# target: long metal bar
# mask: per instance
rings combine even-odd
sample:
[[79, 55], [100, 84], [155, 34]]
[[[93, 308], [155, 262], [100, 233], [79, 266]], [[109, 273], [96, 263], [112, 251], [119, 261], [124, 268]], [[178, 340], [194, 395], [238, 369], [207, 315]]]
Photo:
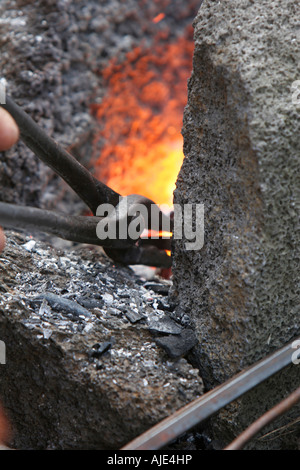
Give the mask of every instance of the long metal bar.
[[108, 255], [116, 262], [129, 265], [141, 264], [158, 267], [167, 268], [171, 267], [172, 261], [165, 251], [161, 250], [154, 246], [139, 246], [137, 242], [129, 237], [125, 239], [98, 239], [96, 230], [97, 225], [102, 218], [94, 216], [72, 216], [42, 209], [0, 202], [0, 224], [5, 228], [26, 230], [43, 232], [49, 234], [74, 242], [84, 243], [102, 246]]
[[267, 379], [271, 376], [292, 363], [294, 350], [293, 345], [294, 341], [299, 341], [300, 337], [273, 353], [264, 359], [236, 375], [231, 379], [190, 403], [156, 425], [152, 428], [123, 447], [121, 450], [156, 450], [164, 446], [185, 432], [209, 417], [242, 395]]
[[4, 228], [28, 230], [32, 231], [37, 231], [49, 234], [71, 241], [90, 244], [116, 249], [126, 249], [133, 245], [134, 241], [129, 238], [125, 239], [98, 239], [96, 230], [97, 225], [102, 218], [94, 216], [75, 216], [32, 207], [18, 205], [0, 202], [0, 223]]
[[115, 205], [119, 202], [120, 195], [116, 192], [98, 180], [68, 152], [53, 139], [48, 136], [43, 129], [38, 126], [29, 115], [25, 112], [8, 96], [6, 96], [6, 103], [0, 105], [8, 111], [15, 120], [20, 130], [20, 134], [21, 138], [30, 149], [45, 163], [54, 171], [67, 182], [67, 183], [87, 205], [95, 216], [97, 208], [100, 204], [107, 203]]

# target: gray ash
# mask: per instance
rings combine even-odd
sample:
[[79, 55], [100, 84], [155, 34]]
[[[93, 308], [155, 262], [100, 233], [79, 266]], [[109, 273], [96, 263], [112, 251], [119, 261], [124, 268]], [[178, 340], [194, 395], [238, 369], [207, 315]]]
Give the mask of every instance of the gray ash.
[[[167, 317], [170, 312], [162, 309], [168, 298], [145, 286], [146, 280], [139, 277], [128, 267], [114, 265], [98, 248], [79, 245], [67, 250], [57, 250], [40, 241], [8, 231], [7, 246], [0, 257], [0, 325], [1, 339], [7, 346], [7, 363], [1, 376], [0, 391], [1, 402], [10, 415], [15, 434], [13, 446], [17, 448], [54, 449], [78, 448], [97, 449], [117, 449], [156, 423], [203, 393], [203, 384], [198, 372], [184, 357], [186, 351], [175, 349], [168, 344], [166, 350], [157, 344], [167, 338], [179, 338], [186, 330], [182, 325]], [[169, 288], [171, 282], [154, 276], [152, 281]]]

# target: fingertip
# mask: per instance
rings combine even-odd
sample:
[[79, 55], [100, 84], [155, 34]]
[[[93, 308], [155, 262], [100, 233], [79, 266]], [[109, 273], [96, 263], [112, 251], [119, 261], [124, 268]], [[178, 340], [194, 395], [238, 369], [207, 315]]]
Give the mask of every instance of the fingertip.
[[6, 238], [4, 233], [2, 229], [0, 227], [0, 253], [4, 250], [6, 243]]
[[0, 150], [4, 151], [7, 150], [16, 143], [19, 138], [19, 129], [16, 123], [12, 117], [4, 108], [0, 107]]

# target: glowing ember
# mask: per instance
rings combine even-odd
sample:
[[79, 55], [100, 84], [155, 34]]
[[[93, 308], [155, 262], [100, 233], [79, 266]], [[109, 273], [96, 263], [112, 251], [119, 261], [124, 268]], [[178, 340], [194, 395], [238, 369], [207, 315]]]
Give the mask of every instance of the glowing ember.
[[155, 23], [157, 23], [161, 21], [165, 18], [165, 14], [163, 13], [158, 14], [155, 18], [154, 17], [152, 21]]
[[[102, 73], [107, 83], [107, 92], [101, 104], [94, 107], [100, 128], [96, 143], [101, 145], [100, 157], [97, 155], [94, 165], [96, 169], [96, 176], [122, 195], [136, 193], [153, 199], [156, 203], [172, 205], [176, 179], [183, 159], [182, 140], [181, 132], [183, 112], [187, 99], [187, 83], [192, 66], [193, 42], [189, 31], [188, 37], [182, 37], [175, 43], [165, 44], [157, 43], [151, 50], [135, 49], [127, 55], [127, 60], [121, 64], [114, 62]], [[94, 147], [99, 149], [99, 145]]]

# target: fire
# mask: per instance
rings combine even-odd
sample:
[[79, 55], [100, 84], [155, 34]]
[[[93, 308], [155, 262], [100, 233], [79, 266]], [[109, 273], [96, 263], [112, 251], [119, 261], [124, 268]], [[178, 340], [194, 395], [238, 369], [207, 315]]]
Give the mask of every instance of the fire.
[[127, 148], [120, 150], [119, 155], [123, 155], [122, 162], [123, 168], [110, 169], [110, 175], [107, 181], [108, 185], [123, 195], [126, 194], [140, 194], [149, 198], [160, 204], [165, 204], [172, 205], [173, 192], [175, 188], [175, 182], [183, 160], [182, 143], [180, 138], [176, 141], [165, 139], [161, 142], [153, 142], [149, 148], [146, 141], [133, 139], [134, 146], [129, 154]]
[[183, 160], [183, 142], [181, 134], [183, 111], [187, 101], [187, 83], [192, 67], [193, 43], [190, 32], [173, 43], [162, 42], [159, 37], [151, 50], [140, 47], [127, 54], [126, 62], [119, 63], [115, 60], [101, 73], [106, 83], [107, 91], [100, 105], [95, 105], [93, 109], [99, 121], [99, 131], [95, 144], [100, 154], [96, 155], [93, 163], [97, 177], [122, 195], [140, 194], [153, 200], [158, 204], [166, 204], [172, 206], [176, 179]]

